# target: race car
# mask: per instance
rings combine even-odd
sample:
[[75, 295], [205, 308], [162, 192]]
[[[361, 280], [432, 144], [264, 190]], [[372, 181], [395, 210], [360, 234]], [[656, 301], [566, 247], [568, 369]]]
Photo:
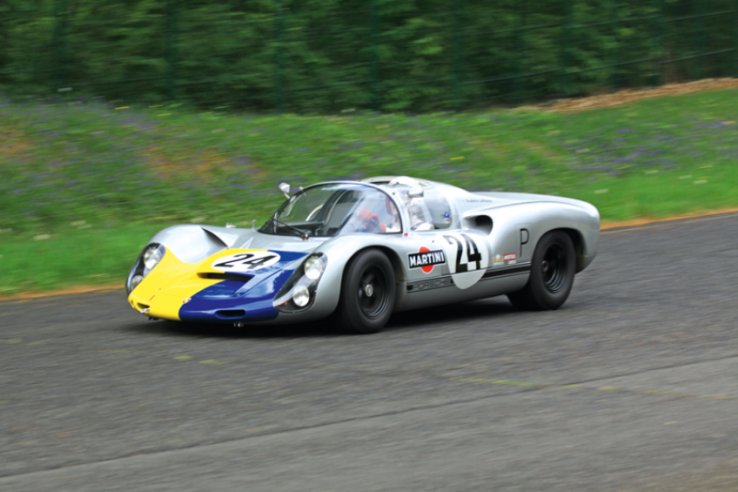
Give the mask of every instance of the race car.
[[343, 331], [360, 334], [378, 332], [394, 312], [505, 295], [516, 308], [531, 310], [554, 310], [562, 306], [570, 294], [575, 276], [594, 260], [599, 243], [599, 213], [595, 207], [583, 201], [553, 196], [503, 192], [469, 192], [451, 185], [405, 176], [382, 176], [359, 181], [338, 181], [315, 184], [290, 195], [287, 183], [279, 186], [288, 198], [259, 229], [187, 224], [170, 227], [155, 234], [134, 263], [126, 282], [128, 301], [134, 309], [152, 319], [209, 323], [229, 323], [241, 328], [247, 324], [295, 323], [327, 318]]

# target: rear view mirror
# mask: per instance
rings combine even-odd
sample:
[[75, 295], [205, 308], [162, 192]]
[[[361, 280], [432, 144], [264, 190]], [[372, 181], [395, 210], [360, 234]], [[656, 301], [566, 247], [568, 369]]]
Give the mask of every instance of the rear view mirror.
[[408, 196], [412, 198], [421, 197], [425, 196], [424, 195], [424, 191], [420, 188], [413, 188], [408, 191]]
[[290, 185], [286, 183], [282, 182], [284, 183], [280, 183], [279, 188], [282, 193], [288, 198], [290, 198], [289, 192], [290, 190]]

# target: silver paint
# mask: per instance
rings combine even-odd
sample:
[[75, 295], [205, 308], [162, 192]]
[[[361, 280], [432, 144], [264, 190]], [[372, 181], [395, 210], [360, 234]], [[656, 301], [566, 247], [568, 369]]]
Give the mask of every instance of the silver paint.
[[[474, 240], [480, 255], [487, 258], [489, 263], [484, 270], [493, 272], [513, 265], [493, 265], [494, 256], [516, 253], [516, 266], [529, 265], [537, 243], [544, 234], [557, 229], [567, 230], [579, 244], [577, 263], [577, 272], [587, 267], [597, 255], [600, 222], [598, 210], [589, 203], [561, 197], [520, 193], [490, 192], [472, 193], [447, 184], [418, 179], [422, 188], [439, 192], [449, 201], [450, 225], [447, 229], [420, 232], [408, 230], [410, 218], [403, 204], [386, 185], [395, 176], [369, 178], [361, 183], [387, 192], [400, 211], [403, 232], [398, 234], [383, 234], [359, 233], [334, 237], [312, 237], [305, 241], [298, 237], [264, 234], [252, 229], [230, 228], [201, 225], [183, 225], [167, 228], [156, 234], [150, 241], [166, 245], [182, 262], [196, 263], [226, 248], [282, 250], [308, 253], [321, 252], [327, 256], [327, 267], [316, 289], [314, 302], [306, 310], [291, 314], [281, 313], [272, 323], [298, 322], [323, 318], [331, 314], [338, 305], [343, 275], [347, 266], [358, 253], [369, 248], [377, 248], [386, 253], [394, 267], [397, 284], [396, 311], [461, 302], [514, 292], [524, 287], [530, 274], [526, 271], [475, 280], [482, 273], [452, 274], [451, 256], [446, 253], [446, 263], [433, 266], [429, 274], [419, 268], [410, 268], [408, 255], [419, 252], [421, 247], [449, 252], [456, 242], [446, 237], [463, 235]], [[467, 288], [460, 288], [447, 278], [460, 280], [467, 277]], [[287, 268], [296, 270], [303, 260], [291, 263]], [[408, 291], [408, 285], [420, 288]], [[475, 268], [473, 260], [468, 267]]]

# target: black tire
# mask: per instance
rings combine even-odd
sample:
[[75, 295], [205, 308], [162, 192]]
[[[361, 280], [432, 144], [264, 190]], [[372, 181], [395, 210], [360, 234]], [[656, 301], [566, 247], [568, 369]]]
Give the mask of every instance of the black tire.
[[543, 236], [537, 244], [533, 257], [531, 267], [531, 273], [527, 284], [522, 290], [506, 295], [511, 303], [517, 308], [527, 310], [555, 310], [562, 306], [568, 298], [573, 285], [576, 268], [576, 257], [573, 243], [569, 235], [562, 231], [552, 231]]
[[366, 334], [375, 333], [382, 329], [391, 316], [394, 306], [396, 294], [396, 284], [392, 265], [386, 255], [377, 249], [368, 249], [357, 254], [350, 262], [344, 272], [341, 288], [341, 295], [334, 319], [337, 328], [341, 331], [354, 334]]

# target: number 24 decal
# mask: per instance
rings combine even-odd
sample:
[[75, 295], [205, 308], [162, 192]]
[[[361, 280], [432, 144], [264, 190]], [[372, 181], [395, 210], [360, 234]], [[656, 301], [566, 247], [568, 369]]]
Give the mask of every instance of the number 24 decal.
[[212, 264], [212, 268], [221, 270], [236, 271], [251, 271], [270, 266], [276, 263], [280, 260], [280, 256], [276, 253], [268, 252], [256, 252], [252, 253], [237, 253], [217, 260]]
[[[444, 235], [443, 237], [451, 247], [448, 251], [451, 258], [456, 260], [449, 263], [449, 268], [452, 273], [461, 273], [486, 268], [488, 261], [488, 255], [481, 252], [474, 238], [466, 234], [462, 233], [453, 235]], [[483, 243], [482, 248], [487, 248]], [[453, 246], [456, 246], [455, 252]]]

